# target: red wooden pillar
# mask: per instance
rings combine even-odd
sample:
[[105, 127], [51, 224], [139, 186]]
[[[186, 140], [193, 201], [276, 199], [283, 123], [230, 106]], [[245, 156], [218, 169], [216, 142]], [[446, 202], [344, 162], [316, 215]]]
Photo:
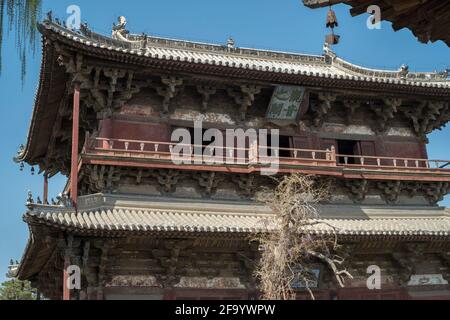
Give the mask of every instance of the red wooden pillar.
[[[100, 133], [101, 133], [100, 137], [109, 138], [113, 138], [113, 134], [112, 121], [111, 119], [105, 119], [101, 121], [100, 126], [101, 126]], [[111, 146], [108, 140], [102, 140], [101, 144], [102, 149], [109, 149], [112, 147]]]
[[68, 256], [67, 255], [64, 259], [63, 281], [63, 300], [70, 300], [70, 290], [68, 281], [69, 279], [68, 269], [70, 265], [70, 260]]
[[75, 82], [74, 87], [73, 101], [72, 138], [72, 143], [71, 166], [71, 173], [70, 177], [71, 181], [70, 189], [71, 199], [74, 207], [77, 208], [78, 192], [78, 169], [79, 147], [79, 124], [80, 102], [80, 84]]
[[46, 171], [44, 174], [44, 180], [43, 197], [43, 203], [46, 204], [48, 203], [48, 175]]

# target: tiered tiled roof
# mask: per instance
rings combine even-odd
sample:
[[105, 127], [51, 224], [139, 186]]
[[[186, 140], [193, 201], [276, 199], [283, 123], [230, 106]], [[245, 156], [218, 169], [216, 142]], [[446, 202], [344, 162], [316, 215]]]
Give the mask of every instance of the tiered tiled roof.
[[[277, 228], [275, 217], [266, 207], [249, 203], [219, 202], [176, 200], [170, 201], [148, 200], [141, 198], [119, 198], [115, 196], [99, 194], [80, 198], [82, 202], [96, 204], [80, 208], [79, 212], [64, 207], [35, 205], [26, 214], [24, 218], [29, 224], [40, 224], [74, 232], [93, 234], [119, 234], [171, 232], [180, 233], [231, 233], [235, 235], [271, 231]], [[310, 228], [312, 234], [337, 234], [343, 236], [378, 236], [409, 237], [413, 236], [450, 237], [450, 214], [442, 208], [390, 207], [379, 208], [375, 207], [345, 206], [336, 207], [330, 206], [322, 206], [321, 213]]]

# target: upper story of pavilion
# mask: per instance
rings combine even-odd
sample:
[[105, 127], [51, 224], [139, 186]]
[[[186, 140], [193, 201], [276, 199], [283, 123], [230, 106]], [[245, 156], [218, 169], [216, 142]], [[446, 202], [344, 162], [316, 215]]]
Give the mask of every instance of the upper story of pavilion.
[[[339, 57], [326, 46], [321, 56], [238, 48], [231, 39], [224, 46], [130, 34], [125, 28], [125, 20], [114, 27], [112, 38], [100, 35], [83, 26], [81, 32], [74, 32], [48, 19], [38, 26], [43, 38], [43, 59], [40, 80], [27, 143], [16, 159], [38, 166], [50, 176], [60, 172], [67, 175], [70, 171], [72, 131], [72, 105], [74, 83], [80, 87], [80, 150], [79, 168], [99, 166], [130, 168], [134, 170], [175, 170], [243, 174], [257, 173], [268, 166], [267, 155], [279, 157], [278, 172], [302, 172], [350, 180], [403, 181], [433, 182], [447, 185], [450, 180], [450, 166], [448, 160], [429, 160], [426, 152], [427, 134], [444, 126], [450, 119], [450, 83], [448, 72], [410, 72], [407, 65], [393, 71], [369, 69], [352, 64]], [[227, 138], [228, 130], [279, 129], [279, 149], [258, 139], [239, 146], [216, 148], [213, 154], [229, 155], [238, 161], [209, 164], [195, 162], [179, 164], [174, 163], [171, 155], [177, 141], [170, 139], [174, 130], [183, 128], [195, 135], [194, 121], [201, 121], [200, 136], [208, 129], [217, 129]], [[198, 148], [205, 152], [204, 142], [192, 141], [191, 151]]]

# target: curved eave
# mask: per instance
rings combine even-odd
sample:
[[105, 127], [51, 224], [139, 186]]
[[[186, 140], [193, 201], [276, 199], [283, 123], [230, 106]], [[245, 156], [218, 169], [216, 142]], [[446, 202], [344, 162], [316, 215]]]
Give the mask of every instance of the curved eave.
[[31, 261], [32, 261], [31, 256], [33, 252], [37, 251], [37, 249], [31, 236], [31, 231], [30, 233], [30, 237], [27, 242], [27, 244], [22, 257], [18, 268], [15, 277], [16, 277], [20, 280], [29, 280], [32, 276], [30, 269], [32, 264]]
[[75, 50], [99, 59], [103, 59], [118, 63], [122, 63], [134, 67], [143, 66], [167, 71], [184, 72], [249, 79], [264, 81], [298, 84], [310, 86], [320, 86], [343, 89], [361, 89], [397, 93], [446, 97], [450, 97], [450, 81], [420, 81], [370, 77], [361, 75], [348, 75], [319, 72], [296, 71], [292, 69], [272, 68], [264, 68], [256, 65], [230, 64], [207, 59], [181, 58], [174, 55], [165, 55], [153, 54], [136, 49], [125, 48], [127, 43], [122, 47], [97, 43], [93, 40], [82, 35], [63, 29], [58, 29], [50, 24], [41, 24], [41, 30], [47, 36], [64, 43]]
[[[153, 210], [98, 209], [93, 211], [76, 213], [67, 208], [60, 211], [47, 212], [44, 207], [42, 212], [29, 211], [23, 218], [31, 226], [44, 226], [56, 231], [60, 231], [82, 236], [106, 237], [151, 236], [161, 237], [168, 236], [209, 237], [240, 238], [248, 238], [251, 234], [271, 232], [277, 228], [269, 216], [254, 214], [217, 214], [203, 213], [159, 211]], [[413, 219], [407, 218], [387, 218], [371, 220], [345, 219], [327, 219], [319, 220], [317, 225], [312, 225], [309, 231], [312, 235], [338, 237], [343, 240], [358, 239], [393, 239], [401, 241], [420, 240], [429, 240], [450, 241], [450, 232], [447, 228], [449, 221], [446, 217], [434, 218]], [[346, 228], [340, 228], [341, 224]], [[365, 225], [365, 229], [360, 226]]]
[[15, 276], [20, 280], [31, 280], [38, 274], [48, 261], [52, 254], [55, 249], [55, 244], [45, 243], [41, 237], [35, 237], [35, 225], [29, 225], [29, 238], [18, 268]]
[[[248, 241], [252, 234], [271, 232], [277, 228], [266, 208], [247, 204], [199, 203], [187, 201], [163, 202], [139, 202], [143, 199], [139, 197], [117, 198], [113, 196], [97, 194], [86, 197], [83, 201], [103, 197], [95, 206], [76, 212], [72, 209], [62, 206], [54, 206], [35, 204], [29, 206], [29, 211], [25, 213], [24, 218], [30, 229], [30, 239], [19, 267], [18, 273], [19, 279], [32, 279], [42, 268], [57, 248], [54, 240], [64, 234], [70, 234], [80, 237], [109, 238], [121, 238], [136, 237], [165, 239], [177, 237], [194, 238], [209, 238]], [[366, 208], [363, 214], [350, 209], [341, 213], [329, 215], [324, 211], [319, 223], [312, 225], [308, 232], [314, 235], [332, 238], [336, 235], [341, 242], [378, 241], [407, 242], [412, 241], [450, 243], [450, 235], [448, 210], [441, 208], [423, 208], [414, 213], [410, 213], [408, 208], [394, 209], [387, 209], [380, 213], [380, 208]], [[116, 208], [106, 205], [111, 201], [120, 206]], [[220, 213], [215, 209], [219, 204], [221, 208]]]
[[63, 68], [59, 66], [56, 59], [54, 45], [47, 43], [45, 35], [42, 40], [42, 61], [39, 82], [32, 114], [26, 145], [22, 153], [14, 160], [26, 162], [31, 165], [36, 165], [41, 157], [45, 156], [51, 136], [58, 109], [63, 95], [65, 91], [67, 77]]

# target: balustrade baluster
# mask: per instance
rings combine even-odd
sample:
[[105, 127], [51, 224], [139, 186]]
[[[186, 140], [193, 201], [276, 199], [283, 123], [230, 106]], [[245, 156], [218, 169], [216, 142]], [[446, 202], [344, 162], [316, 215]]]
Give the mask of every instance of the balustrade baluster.
[[124, 143], [125, 149], [126, 150], [130, 149], [129, 148], [129, 142], [126, 142]]
[[312, 152], [312, 159], [315, 160], [316, 160], [316, 152]]
[[140, 151], [144, 151], [145, 145], [145, 143], [140, 143]]
[[331, 146], [331, 152], [330, 157], [331, 159], [329, 160], [336, 161], [336, 151], [334, 146]]

